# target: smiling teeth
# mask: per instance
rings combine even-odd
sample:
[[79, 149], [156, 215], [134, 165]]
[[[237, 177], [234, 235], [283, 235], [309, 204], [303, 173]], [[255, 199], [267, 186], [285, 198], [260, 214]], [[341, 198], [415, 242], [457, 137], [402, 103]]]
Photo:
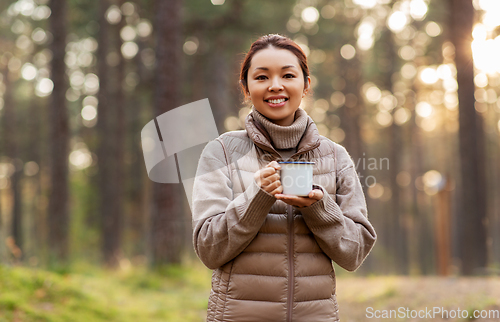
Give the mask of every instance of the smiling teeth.
[[281, 99], [269, 100], [270, 103], [277, 104], [284, 102], [286, 100], [283, 98]]

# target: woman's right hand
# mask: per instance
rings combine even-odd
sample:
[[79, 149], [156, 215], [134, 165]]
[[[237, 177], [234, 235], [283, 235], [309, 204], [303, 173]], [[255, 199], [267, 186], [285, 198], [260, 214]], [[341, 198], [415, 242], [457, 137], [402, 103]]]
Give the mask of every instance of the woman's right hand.
[[265, 191], [274, 196], [276, 194], [280, 193], [284, 190], [281, 185], [279, 171], [281, 167], [276, 161], [272, 161], [265, 167], [259, 170], [254, 174], [254, 178], [258, 186]]

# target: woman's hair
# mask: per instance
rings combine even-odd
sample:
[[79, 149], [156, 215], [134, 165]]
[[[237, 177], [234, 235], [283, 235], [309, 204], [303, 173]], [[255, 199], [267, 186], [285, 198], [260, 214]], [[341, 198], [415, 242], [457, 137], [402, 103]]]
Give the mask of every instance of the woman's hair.
[[270, 47], [274, 47], [280, 49], [285, 49], [291, 51], [297, 57], [304, 76], [304, 86], [307, 86], [307, 78], [309, 75], [309, 70], [306, 56], [300, 46], [287, 37], [277, 34], [271, 34], [260, 37], [252, 44], [241, 65], [240, 78], [239, 82], [244, 95], [247, 96], [248, 88], [247, 79], [251, 61], [254, 55], [259, 51]]

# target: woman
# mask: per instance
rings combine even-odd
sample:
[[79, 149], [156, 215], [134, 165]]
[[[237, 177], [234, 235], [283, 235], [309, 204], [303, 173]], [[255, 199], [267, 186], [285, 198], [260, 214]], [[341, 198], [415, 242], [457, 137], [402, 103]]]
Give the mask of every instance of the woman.
[[[245, 130], [225, 133], [205, 147], [199, 162], [193, 193], [193, 243], [197, 255], [206, 266], [214, 270], [212, 277], [212, 289], [209, 297], [207, 321], [301, 321], [314, 322], [339, 320], [335, 290], [335, 273], [331, 261], [352, 272], [359, 267], [374, 245], [376, 234], [368, 219], [365, 198], [351, 158], [343, 147], [320, 135], [313, 121], [298, 105], [310, 89], [311, 80], [305, 54], [296, 43], [281, 35], [266, 35], [254, 42], [242, 63], [240, 83], [246, 97], [251, 100], [253, 107], [245, 122]], [[306, 198], [282, 194], [279, 172], [280, 166], [276, 160], [314, 161], [314, 188]]]

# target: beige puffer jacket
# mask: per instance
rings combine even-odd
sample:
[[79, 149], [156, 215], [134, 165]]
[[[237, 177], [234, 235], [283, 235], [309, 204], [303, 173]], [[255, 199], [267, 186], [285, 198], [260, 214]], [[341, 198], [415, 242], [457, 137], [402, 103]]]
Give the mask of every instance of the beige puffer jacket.
[[245, 322], [280, 321], [309, 322], [338, 321], [335, 275], [331, 260], [351, 272], [359, 267], [374, 245], [377, 235], [368, 220], [365, 199], [353, 162], [344, 148], [319, 134], [313, 121], [309, 118], [307, 129], [292, 160], [315, 161], [313, 182], [325, 192], [323, 199], [308, 207], [296, 208], [276, 199], [258, 187], [253, 178], [255, 172], [280, 156], [272, 146], [266, 132], [248, 115], [246, 122], [246, 131], [237, 131], [225, 133], [205, 147], [199, 163], [193, 191], [193, 240], [195, 251], [203, 263], [213, 271], [211, 292], [209, 296], [207, 322]]

